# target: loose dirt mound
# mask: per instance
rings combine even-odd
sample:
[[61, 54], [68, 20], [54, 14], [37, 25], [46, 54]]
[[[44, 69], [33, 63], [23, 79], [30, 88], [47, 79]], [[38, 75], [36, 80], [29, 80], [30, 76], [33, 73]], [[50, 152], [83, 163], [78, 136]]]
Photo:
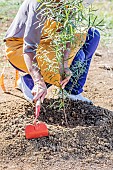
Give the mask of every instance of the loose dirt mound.
[[[26, 124], [32, 123], [34, 116], [34, 105], [29, 104], [23, 97], [23, 94], [19, 91], [12, 89], [14, 86], [15, 70], [11, 67], [8, 64], [5, 71], [5, 81], [6, 89], [11, 93], [7, 94], [3, 94], [0, 88], [0, 162], [0, 170], [51, 170], [49, 169], [56, 170], [72, 170], [70, 169], [77, 170], [95, 170], [93, 169], [100, 170], [112, 170], [113, 168], [113, 109], [113, 102], [112, 98], [113, 94], [113, 73], [112, 69], [108, 69], [104, 69], [105, 62], [110, 68], [112, 68], [113, 58], [112, 56], [113, 52], [109, 53], [105, 50], [101, 50], [102, 57], [94, 56], [94, 57], [85, 88], [84, 89], [84, 96], [92, 100], [97, 106], [92, 105], [85, 103], [78, 102], [74, 102], [66, 100], [66, 110], [68, 122], [68, 128], [65, 124], [63, 111], [58, 108], [59, 100], [45, 100], [42, 107], [39, 119], [47, 124], [50, 133], [49, 137], [31, 140], [26, 140], [24, 131]], [[0, 72], [2, 69], [0, 66]]]
[[84, 158], [93, 157], [103, 158], [107, 154], [113, 149], [113, 112], [106, 109], [89, 104], [80, 102], [75, 102], [66, 100], [66, 110], [68, 122], [68, 127], [66, 127], [64, 117], [63, 110], [59, 110], [58, 105], [59, 100], [55, 100], [51, 99], [50, 100], [46, 99], [42, 107], [39, 119], [41, 121], [46, 122], [50, 133], [49, 137], [40, 138], [31, 140], [26, 140], [24, 131], [26, 124], [32, 123], [34, 116], [34, 106], [24, 100], [20, 102], [16, 100], [7, 102], [1, 102], [0, 106], [0, 113], [1, 111], [0, 120], [0, 143], [1, 141], [0, 155], [2, 162], [7, 163], [8, 161], [12, 161], [16, 160], [17, 162], [21, 159], [24, 163], [26, 161], [33, 166], [33, 164], [37, 165], [37, 161], [47, 160], [51, 160], [53, 158], [60, 158], [64, 160], [69, 160], [70, 158], [75, 159], [80, 159]]

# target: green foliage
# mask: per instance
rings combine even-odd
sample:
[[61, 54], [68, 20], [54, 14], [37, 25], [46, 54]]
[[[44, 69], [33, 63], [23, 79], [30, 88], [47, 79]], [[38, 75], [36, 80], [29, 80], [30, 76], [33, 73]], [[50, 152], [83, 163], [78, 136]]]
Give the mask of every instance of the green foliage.
[[[74, 35], [77, 33], [81, 34], [82, 37], [83, 32], [87, 32], [88, 28], [92, 26], [96, 27], [100, 27], [102, 22], [102, 21], [97, 22], [97, 16], [95, 16], [95, 11], [92, 7], [90, 8], [85, 9], [82, 3], [82, 0], [69, 0], [71, 1], [62, 0], [59, 2], [58, 2], [51, 0], [40, 0], [41, 5], [40, 6], [38, 10], [43, 8], [42, 12], [41, 14], [45, 16], [53, 22], [54, 21], [56, 22], [57, 26], [56, 30], [47, 30], [48, 32], [48, 38], [52, 39], [52, 41], [51, 45], [53, 48], [56, 54], [56, 58], [59, 66], [61, 62], [63, 67], [62, 69], [64, 73], [64, 52], [67, 48], [66, 45], [69, 41], [71, 45], [71, 46], [76, 47], [76, 45], [78, 45], [77, 41], [78, 41], [77, 37]], [[73, 86], [78, 83], [79, 82], [77, 82], [80, 76], [85, 72], [87, 60], [85, 64], [80, 61], [79, 60], [77, 64], [76, 62], [76, 67], [72, 68], [73, 74], [75, 76], [74, 79], [71, 79]], [[66, 124], [67, 124], [67, 117], [65, 112], [64, 95], [64, 91], [65, 90], [61, 89], [62, 94], [60, 106], [62, 108], [63, 106], [64, 112], [64, 116]], [[52, 67], [49, 65], [48, 69], [51, 70]], [[64, 80], [63, 75], [64, 74], [61, 75], [60, 73], [60, 75]], [[45, 58], [46, 62], [48, 60], [46, 56]], [[57, 29], [60, 29], [60, 32], [57, 31]], [[70, 90], [70, 94], [72, 89], [72, 87]]]
[[[93, 9], [92, 6], [89, 8], [85, 8], [82, 3], [82, 0], [69, 0], [71, 1], [62, 0], [59, 2], [58, 2], [51, 0], [40, 0], [41, 5], [40, 6], [38, 10], [43, 8], [42, 16], [43, 14], [44, 16], [48, 17], [46, 18], [51, 20], [51, 22], [55, 21], [57, 23], [57, 27], [56, 30], [47, 30], [48, 32], [48, 38], [51, 39], [52, 39], [51, 45], [53, 48], [56, 54], [57, 64], [58, 62], [57, 66], [61, 63], [62, 63], [66, 62], [63, 60], [64, 54], [65, 49], [66, 51], [66, 46], [67, 42], [70, 42], [74, 49], [75, 46], [78, 45], [77, 41], [78, 41], [77, 37], [74, 35], [77, 33], [81, 34], [81, 38], [83, 36], [83, 32], [87, 32], [88, 28], [92, 26], [96, 27], [98, 28], [102, 26], [102, 19], [101, 21], [97, 21], [98, 17], [95, 14], [96, 10]], [[85, 72], [85, 67], [81, 64], [83, 66], [79, 67], [78, 65], [78, 68], [82, 70], [81, 73], [80, 75], [79, 73], [79, 78], [83, 72], [84, 70]], [[49, 62], [48, 70], [51, 70], [53, 67], [54, 60], [53, 63], [51, 63]], [[48, 58], [49, 57], [45, 56], [44, 60], [48, 61]], [[60, 32], [57, 31], [57, 29], [60, 29]], [[62, 64], [62, 68], [64, 65], [65, 64]], [[81, 46], [83, 44], [80, 44], [80, 48]], [[57, 67], [56, 69], [54, 69], [58, 71]], [[61, 69], [64, 70], [64, 68]]]
[[103, 0], [98, 0], [100, 1], [95, 1], [95, 4], [94, 2], [93, 7], [97, 9], [98, 8], [97, 12], [96, 10], [96, 14], [98, 17], [98, 21], [101, 20], [103, 20], [102, 25], [105, 25], [102, 27], [101, 36], [101, 41], [102, 45], [109, 47], [110, 47], [113, 41], [113, 0], [105, 0], [103, 3]]
[[1, 0], [0, 3], [0, 19], [2, 23], [3, 23], [10, 20], [14, 18], [15, 14], [19, 7], [22, 2], [22, 0], [16, 0], [18, 1], [11, 0], [13, 1], [9, 0], [5, 1], [7, 0]]
[[4, 46], [3, 39], [5, 35], [8, 28], [8, 27], [16, 14], [17, 11], [19, 7], [23, 0], [15, 0], [17, 1], [13, 0], [0, 0], [0, 44], [1, 48], [0, 55], [1, 58], [4, 54]]
[[[80, 33], [84, 32], [89, 26], [88, 22], [85, 21], [88, 21], [88, 16], [86, 20], [86, 15], [85, 10], [82, 4], [82, 1], [80, 0], [74, 1], [76, 0], [65, 1], [65, 0], [58, 2], [50, 0], [46, 1], [47, 0], [40, 0], [41, 3], [40, 10], [43, 6], [44, 8], [43, 12], [47, 17], [47, 19], [51, 19], [52, 22], [54, 20], [57, 24], [57, 29], [53, 31], [54, 30], [48, 30], [48, 32], [49, 38], [53, 40], [51, 44], [56, 54], [56, 57], [58, 64], [62, 62], [62, 57], [63, 59], [64, 52], [66, 49], [66, 43], [70, 41], [71, 45], [76, 46], [77, 42], [77, 38], [75, 37], [75, 33], [78, 32]], [[55, 31], [60, 28], [60, 32]], [[49, 65], [49, 68], [53, 68], [54, 67]], [[46, 55], [45, 59], [48, 60]], [[82, 28], [82, 32], [81, 32], [81, 28]], [[81, 35], [82, 37], [82, 34]]]

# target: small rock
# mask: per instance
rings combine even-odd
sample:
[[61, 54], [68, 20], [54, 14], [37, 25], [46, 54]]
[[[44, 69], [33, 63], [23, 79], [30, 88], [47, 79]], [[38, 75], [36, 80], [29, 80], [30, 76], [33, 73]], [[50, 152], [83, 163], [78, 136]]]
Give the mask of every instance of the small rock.
[[54, 121], [52, 117], [49, 117], [49, 121], [52, 122]]
[[77, 116], [76, 112], [72, 112], [72, 117], [77, 118]]
[[102, 54], [99, 52], [95, 52], [95, 55], [98, 56], [102, 57]]

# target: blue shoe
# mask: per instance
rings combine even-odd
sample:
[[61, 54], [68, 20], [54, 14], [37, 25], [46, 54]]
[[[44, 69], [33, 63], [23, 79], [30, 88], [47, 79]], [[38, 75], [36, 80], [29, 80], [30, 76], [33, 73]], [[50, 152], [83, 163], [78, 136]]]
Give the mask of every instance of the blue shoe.
[[79, 100], [80, 101], [87, 102], [91, 104], [92, 103], [93, 105], [92, 101], [87, 98], [83, 96], [82, 95], [82, 94], [75, 95], [71, 94], [68, 94], [67, 97], [72, 100], [75, 101]]
[[[32, 83], [28, 81], [26, 84], [26, 82], [27, 78], [25, 76], [21, 76], [19, 80], [17, 82], [18, 89], [20, 89], [23, 93], [26, 100], [30, 102], [33, 102], [33, 96], [31, 92], [32, 88], [32, 86], [29, 87], [27, 84], [30, 83], [28, 84]], [[30, 87], [31, 87], [31, 88], [30, 89]]]

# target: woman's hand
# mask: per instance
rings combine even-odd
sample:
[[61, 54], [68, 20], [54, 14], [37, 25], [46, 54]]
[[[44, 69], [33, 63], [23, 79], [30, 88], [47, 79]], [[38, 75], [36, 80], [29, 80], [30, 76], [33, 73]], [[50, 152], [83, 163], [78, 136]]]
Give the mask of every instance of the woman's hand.
[[66, 48], [63, 53], [64, 53], [64, 55], [62, 59], [62, 62], [60, 64], [60, 71], [59, 69], [61, 78], [60, 80], [60, 83], [62, 87], [62, 89], [64, 89], [66, 84], [68, 83], [72, 75], [72, 73], [68, 66], [68, 61], [70, 53], [70, 42], [67, 42], [66, 47]]
[[61, 77], [61, 79], [60, 83], [62, 87], [62, 89], [64, 89], [66, 85], [69, 81], [72, 75], [72, 74], [71, 70], [67, 67], [66, 69], [65, 67], [62, 73], [60, 73]]
[[35, 82], [35, 84], [32, 90], [32, 93], [34, 97], [33, 99], [35, 103], [36, 102], [40, 99], [42, 104], [47, 93], [47, 88], [45, 82], [42, 80], [37, 80], [39, 81]]

